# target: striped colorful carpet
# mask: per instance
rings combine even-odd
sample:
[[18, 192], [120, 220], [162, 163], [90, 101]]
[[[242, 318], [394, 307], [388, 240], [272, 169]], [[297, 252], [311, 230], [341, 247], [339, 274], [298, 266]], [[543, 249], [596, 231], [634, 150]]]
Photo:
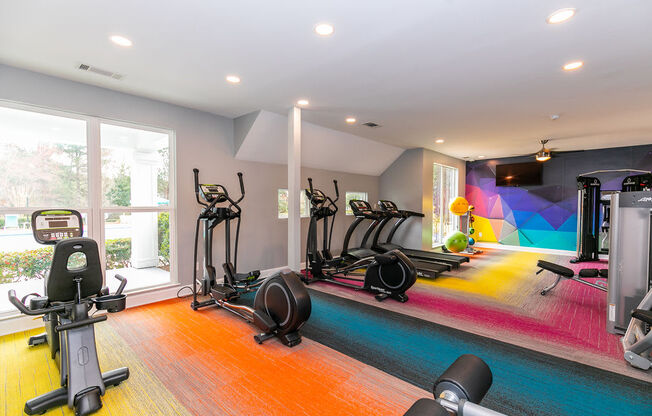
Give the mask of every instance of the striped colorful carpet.
[[[606, 293], [573, 281], [563, 281], [545, 297], [540, 295], [540, 290], [555, 280], [555, 276], [546, 272], [536, 276], [536, 261], [540, 259], [556, 262], [576, 270], [583, 268], [606, 268], [606, 263], [585, 263], [574, 265], [569, 263], [570, 257], [491, 249], [484, 249], [484, 253], [473, 256], [471, 262], [463, 264], [459, 269], [444, 274], [434, 280], [421, 278], [408, 292], [410, 300], [404, 304], [385, 302], [381, 307], [429, 321], [457, 328], [531, 349], [574, 360], [635, 377], [646, 377], [641, 373], [628, 367], [623, 360], [619, 337], [606, 331]], [[323, 291], [370, 304], [377, 304], [372, 295], [324, 283], [318, 283], [311, 286]]]
[[[96, 325], [97, 340], [101, 366], [104, 371], [126, 365], [130, 368], [131, 377], [119, 386], [108, 389], [103, 401], [105, 405], [98, 415], [128, 416], [157, 415], [387, 415], [401, 414], [418, 398], [430, 396], [428, 392], [306, 338], [299, 346], [289, 349], [273, 339], [262, 346], [254, 342], [255, 328], [227, 311], [211, 308], [196, 312], [190, 309], [188, 299], [157, 303], [132, 309], [110, 316], [107, 322]], [[26, 400], [58, 387], [58, 371], [45, 345], [28, 348], [26, 339], [39, 331], [29, 331], [0, 338], [0, 415], [19, 416]], [[46, 413], [50, 415], [73, 415], [68, 408], [58, 408]]]
[[539, 353], [411, 317], [403, 314], [387, 311], [380, 313], [376, 307], [313, 290], [311, 294], [313, 305], [313, 314], [304, 331], [305, 336], [425, 389], [430, 389], [436, 377], [462, 353], [471, 353], [483, 358], [490, 366], [494, 375], [494, 385], [483, 403], [487, 406], [510, 415], [641, 415], [652, 415], [652, 384], [570, 361]]

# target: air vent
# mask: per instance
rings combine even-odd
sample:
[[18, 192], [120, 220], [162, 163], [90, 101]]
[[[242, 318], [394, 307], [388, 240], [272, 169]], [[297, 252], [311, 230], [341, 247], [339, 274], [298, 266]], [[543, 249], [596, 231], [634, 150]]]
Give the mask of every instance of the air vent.
[[81, 64], [77, 66], [79, 70], [90, 72], [100, 75], [112, 78], [118, 80], [122, 79], [123, 75], [103, 69], [86, 64]]
[[382, 127], [378, 124], [373, 122], [365, 122], [367, 123], [363, 123], [363, 125], [371, 128], [375, 128]]

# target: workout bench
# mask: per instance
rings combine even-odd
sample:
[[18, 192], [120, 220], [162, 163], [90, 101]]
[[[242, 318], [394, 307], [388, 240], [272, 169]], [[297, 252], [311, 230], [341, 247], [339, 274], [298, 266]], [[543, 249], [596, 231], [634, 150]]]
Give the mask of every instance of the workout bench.
[[537, 275], [541, 273], [545, 270], [557, 275], [555, 282], [543, 289], [540, 293], [541, 295], [545, 295], [554, 288], [555, 288], [562, 278], [569, 279], [592, 287], [602, 291], [607, 291], [607, 284], [603, 281], [599, 281], [595, 283], [582, 279], [585, 278], [595, 278], [599, 277], [607, 279], [608, 277], [608, 269], [581, 269], [576, 277], [573, 270], [558, 264], [542, 260], [538, 260], [537, 267], [541, 268], [537, 271]]

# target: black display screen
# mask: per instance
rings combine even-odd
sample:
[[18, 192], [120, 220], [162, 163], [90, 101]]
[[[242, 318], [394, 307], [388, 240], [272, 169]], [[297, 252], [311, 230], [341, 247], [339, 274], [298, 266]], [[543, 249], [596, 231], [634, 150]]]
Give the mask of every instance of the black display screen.
[[496, 186], [525, 186], [542, 185], [542, 164], [539, 162], [529, 162], [527, 163], [504, 164], [496, 166]]

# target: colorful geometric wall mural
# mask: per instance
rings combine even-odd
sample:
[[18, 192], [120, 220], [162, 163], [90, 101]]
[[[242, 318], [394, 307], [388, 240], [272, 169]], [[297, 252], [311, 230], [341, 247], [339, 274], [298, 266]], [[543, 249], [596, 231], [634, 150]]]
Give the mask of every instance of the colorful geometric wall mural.
[[[495, 181], [496, 165], [501, 164], [527, 162], [533, 161], [534, 157], [520, 157], [468, 162], [466, 169], [466, 198], [474, 207], [476, 241], [493, 242], [508, 245], [555, 249], [572, 251], [576, 249], [577, 211], [577, 198], [576, 177], [580, 174], [598, 170], [617, 169], [631, 169], [652, 170], [652, 145], [641, 146], [594, 150], [559, 154], [543, 164], [543, 184], [538, 186], [510, 187], [497, 187]], [[620, 190], [622, 179], [628, 174], [624, 173], [600, 173], [594, 175], [601, 180], [603, 190]]]

